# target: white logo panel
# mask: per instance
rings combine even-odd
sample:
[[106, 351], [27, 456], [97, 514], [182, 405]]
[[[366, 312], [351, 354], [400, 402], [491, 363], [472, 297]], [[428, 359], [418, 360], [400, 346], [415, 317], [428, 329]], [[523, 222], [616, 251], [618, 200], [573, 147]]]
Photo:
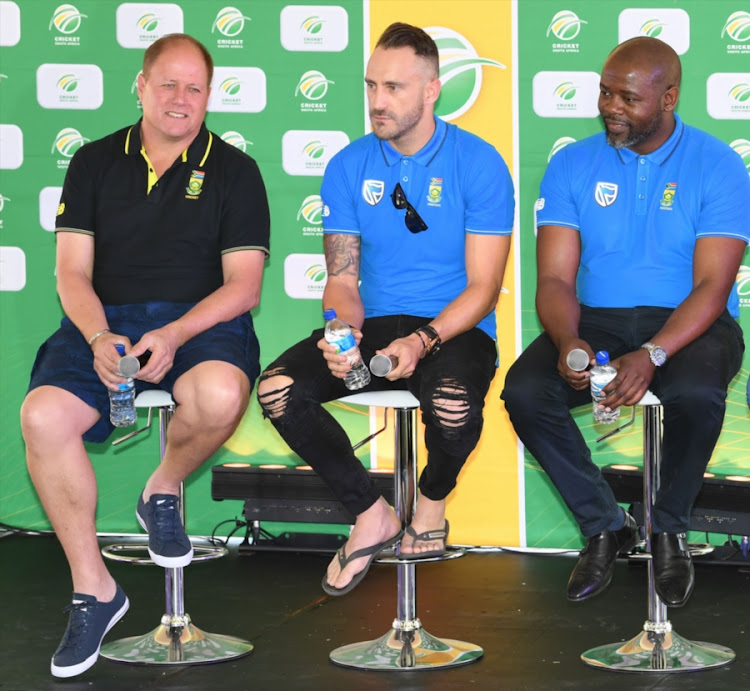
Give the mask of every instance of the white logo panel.
[[21, 129], [15, 125], [9, 124], [0, 124], [0, 169], [17, 169], [22, 165], [24, 156], [23, 145], [23, 135]]
[[39, 198], [39, 218], [41, 227], [46, 231], [55, 231], [55, 221], [62, 192], [62, 187], [45, 187], [40, 191]]
[[49, 109], [82, 109], [93, 110], [99, 108], [103, 102], [103, 75], [101, 70], [97, 65], [89, 64], [51, 64], [47, 63], [41, 65], [37, 70], [36, 76], [37, 86], [37, 100], [40, 106]]
[[21, 35], [20, 12], [19, 6], [14, 2], [3, 0], [0, 3], [0, 46], [15, 46], [20, 40]]
[[608, 207], [616, 201], [618, 194], [618, 185], [614, 183], [604, 182], [597, 182], [595, 189], [595, 201], [602, 207]]
[[116, 13], [116, 35], [118, 43], [124, 48], [145, 49], [163, 35], [173, 33], [183, 33], [183, 11], [177, 4], [165, 3], [125, 3], [118, 6]]
[[282, 46], [289, 51], [312, 51], [339, 52], [344, 50], [348, 44], [348, 15], [344, 7], [336, 6], [290, 5], [283, 8], [280, 17], [280, 36]]
[[750, 73], [713, 73], [707, 80], [707, 111], [712, 118], [719, 119], [750, 119]]
[[538, 116], [556, 118], [563, 117], [586, 118], [599, 117], [598, 104], [600, 76], [594, 72], [569, 72], [543, 71], [536, 73], [532, 80], [533, 102], [533, 109]]
[[618, 18], [618, 42], [621, 43], [626, 40], [638, 36], [647, 36], [656, 38], [670, 45], [679, 56], [686, 53], [690, 46], [690, 22], [688, 13], [681, 9], [655, 9], [649, 8], [641, 9], [629, 8], [622, 11]]
[[208, 111], [214, 112], [258, 113], [265, 109], [267, 101], [266, 75], [262, 69], [255, 67], [217, 67], [214, 71], [211, 87], [211, 93], [208, 104]]
[[298, 176], [322, 176], [328, 162], [339, 151], [349, 144], [349, 137], [343, 131], [291, 130], [285, 133], [282, 138], [282, 167], [287, 174]]
[[327, 274], [324, 254], [292, 254], [287, 256], [284, 262], [284, 286], [286, 294], [291, 298], [300, 299], [321, 299], [327, 280]]
[[26, 266], [25, 255], [22, 249], [18, 247], [6, 246], [0, 246], [0, 291], [19, 291], [23, 289], [26, 283]]

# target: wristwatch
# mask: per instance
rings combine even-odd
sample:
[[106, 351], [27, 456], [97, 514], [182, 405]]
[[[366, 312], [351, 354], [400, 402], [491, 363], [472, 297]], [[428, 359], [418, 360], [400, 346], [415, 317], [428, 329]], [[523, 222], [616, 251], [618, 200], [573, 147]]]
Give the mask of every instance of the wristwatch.
[[639, 347], [647, 350], [651, 361], [654, 366], [659, 367], [665, 364], [668, 358], [666, 351], [656, 344], [650, 342], [646, 342]]

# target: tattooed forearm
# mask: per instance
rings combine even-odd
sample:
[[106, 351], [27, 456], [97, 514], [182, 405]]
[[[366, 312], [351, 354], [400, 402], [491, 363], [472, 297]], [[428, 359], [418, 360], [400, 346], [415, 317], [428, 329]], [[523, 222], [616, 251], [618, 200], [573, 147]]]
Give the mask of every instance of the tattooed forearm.
[[341, 234], [329, 234], [324, 236], [324, 246], [328, 276], [352, 275], [358, 278], [360, 262], [360, 237], [355, 235]]

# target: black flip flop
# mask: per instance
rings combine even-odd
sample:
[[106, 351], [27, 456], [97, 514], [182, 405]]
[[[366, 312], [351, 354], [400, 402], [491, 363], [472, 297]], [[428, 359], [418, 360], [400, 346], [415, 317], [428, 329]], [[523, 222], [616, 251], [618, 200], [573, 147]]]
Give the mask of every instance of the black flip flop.
[[398, 558], [402, 560], [414, 560], [429, 557], [436, 557], [441, 556], [445, 553], [449, 531], [449, 523], [446, 518], [444, 529], [427, 531], [417, 534], [410, 524], [406, 529], [405, 533], [412, 538], [412, 548], [417, 541], [428, 542], [438, 540], [443, 540], [443, 548], [424, 552], [399, 553]]
[[327, 581], [327, 574], [324, 575], [322, 582], [322, 587], [325, 592], [332, 596], [341, 596], [347, 594], [357, 586], [362, 580], [370, 568], [372, 561], [376, 558], [379, 553], [398, 542], [403, 537], [403, 531], [399, 531], [396, 535], [388, 540], [356, 551], [347, 557], [344, 550], [346, 545], [342, 546], [336, 553], [338, 557], [340, 566], [342, 571], [353, 560], [369, 555], [370, 557], [364, 568], [352, 578], [352, 580], [345, 586], [341, 588], [337, 588], [331, 585]]

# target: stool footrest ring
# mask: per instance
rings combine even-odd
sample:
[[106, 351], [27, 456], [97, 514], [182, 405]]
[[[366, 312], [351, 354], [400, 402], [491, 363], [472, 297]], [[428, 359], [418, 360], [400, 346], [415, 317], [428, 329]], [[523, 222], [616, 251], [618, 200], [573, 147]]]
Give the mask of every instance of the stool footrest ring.
[[[104, 557], [113, 561], [129, 563], [137, 565], [155, 565], [149, 555], [147, 543], [117, 543], [101, 548], [101, 552]], [[207, 561], [222, 558], [228, 554], [228, 549], [220, 545], [197, 545], [193, 545], [194, 554], [191, 563]]]

